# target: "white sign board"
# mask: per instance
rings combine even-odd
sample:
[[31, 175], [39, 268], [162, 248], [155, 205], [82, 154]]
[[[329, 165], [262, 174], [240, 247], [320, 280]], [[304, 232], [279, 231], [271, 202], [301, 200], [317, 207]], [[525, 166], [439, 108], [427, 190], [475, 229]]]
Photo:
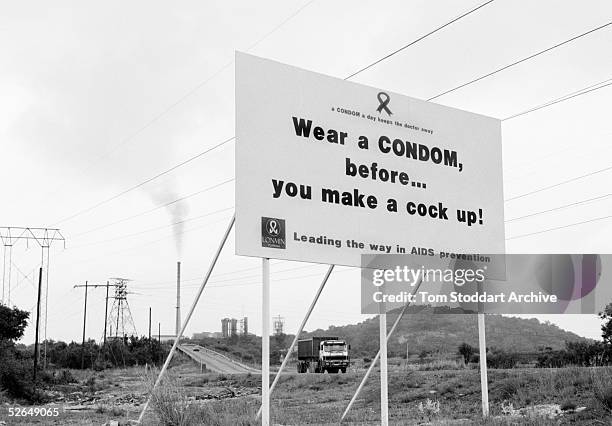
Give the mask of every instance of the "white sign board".
[[236, 54], [236, 254], [241, 255], [343, 265], [360, 266], [360, 255], [368, 253], [414, 253], [436, 255], [442, 252], [471, 252], [504, 253], [504, 241], [501, 142], [501, 126], [499, 120], [315, 73], [242, 53]]

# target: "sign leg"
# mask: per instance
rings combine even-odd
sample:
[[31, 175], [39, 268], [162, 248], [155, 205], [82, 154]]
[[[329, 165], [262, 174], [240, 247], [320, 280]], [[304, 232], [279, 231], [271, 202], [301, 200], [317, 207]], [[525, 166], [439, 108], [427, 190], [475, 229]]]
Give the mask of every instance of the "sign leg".
[[268, 258], [262, 258], [262, 275], [263, 280], [262, 303], [263, 307], [262, 312], [262, 426], [269, 426], [270, 422], [270, 412], [269, 414], [270, 402], [269, 375], [270, 364], [269, 347], [269, 342], [270, 302], [270, 264]]
[[168, 366], [175, 352], [180, 340], [187, 326], [212, 273], [222, 250], [233, 227], [235, 222], [235, 213], [232, 217], [218, 248], [212, 260], [207, 272], [189, 311], [177, 336], [162, 368], [151, 390], [148, 398], [141, 412], [137, 421], [137, 424], [141, 424], [150, 403], [152, 395], [155, 390], [159, 385]]
[[478, 314], [479, 349], [479, 358], [481, 381], [482, 405], [482, 412], [484, 417], [489, 416], [488, 385], [487, 372], [486, 343], [485, 326], [485, 314], [480, 312]]
[[[297, 331], [292, 343], [288, 349], [285, 357], [270, 387], [270, 394], [272, 393], [280, 377], [282, 372], [286, 366], [296, 344], [318, 300], [333, 270], [334, 265], [330, 265], [326, 274], [323, 280], [320, 285], [318, 290], [300, 326]], [[259, 408], [257, 415], [257, 419], [261, 415], [262, 407]]]
[[388, 426], [388, 377], [387, 372], [388, 368], [387, 361], [387, 331], [386, 312], [381, 312], [379, 315], [379, 320], [380, 362], [380, 382], [381, 404], [381, 426]]
[[[342, 415], [339, 423], [343, 422], [353, 405], [365, 384], [373, 368], [376, 364], [381, 354], [380, 348], [376, 355], [372, 361], [362, 380]], [[410, 301], [404, 305], [404, 306], [386, 336], [387, 341], [391, 336], [410, 305]], [[412, 292], [413, 295], [417, 293], [422, 283], [422, 279], [420, 279]]]

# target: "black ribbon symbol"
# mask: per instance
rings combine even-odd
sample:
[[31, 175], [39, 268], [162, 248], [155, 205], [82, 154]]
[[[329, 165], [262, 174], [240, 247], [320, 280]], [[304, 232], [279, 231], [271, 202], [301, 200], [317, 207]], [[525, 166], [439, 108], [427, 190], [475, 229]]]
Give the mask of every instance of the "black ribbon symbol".
[[388, 107], [386, 106], [388, 105], [390, 101], [390, 97], [387, 93], [383, 92], [379, 92], [377, 96], [379, 103], [377, 110], [379, 113], [384, 110], [388, 115], [392, 115], [392, 113]]

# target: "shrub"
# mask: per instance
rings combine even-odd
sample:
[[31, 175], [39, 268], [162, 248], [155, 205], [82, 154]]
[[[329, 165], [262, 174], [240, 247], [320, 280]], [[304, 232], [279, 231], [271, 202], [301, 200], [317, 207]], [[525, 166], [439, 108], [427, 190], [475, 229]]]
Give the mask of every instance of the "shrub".
[[55, 371], [56, 372], [45, 371], [41, 372], [40, 379], [45, 383], [55, 385], [65, 385], [78, 382], [77, 381], [69, 370], [63, 369], [65, 370]]
[[502, 351], [497, 351], [487, 355], [487, 365], [489, 368], [500, 369], [510, 369], [515, 367], [518, 362], [518, 356], [515, 354]]
[[31, 400], [36, 396], [31, 392], [33, 391], [32, 372], [32, 363], [27, 360], [17, 358], [14, 353], [9, 350], [2, 350], [0, 347], [0, 388], [5, 389], [10, 396], [18, 398], [23, 398], [27, 400]]
[[421, 415], [429, 419], [433, 417], [438, 414], [439, 414], [440, 410], [440, 405], [439, 401], [435, 400], [431, 400], [428, 398], [424, 405], [421, 401], [418, 405], [418, 409]]
[[[192, 424], [192, 412], [190, 409], [190, 405], [183, 391], [174, 378], [167, 376], [165, 380], [154, 391], [151, 396], [151, 406], [158, 417], [161, 424], [166, 425], [171, 425], [182, 426]], [[151, 376], [150, 381], [150, 388], [151, 390], [155, 379]]]
[[[165, 425], [182, 426], [208, 425], [215, 426], [248, 426], [260, 424], [255, 418], [258, 406], [256, 402], [245, 399], [238, 400], [209, 402], [199, 405], [189, 401], [180, 384], [174, 377], [168, 376], [152, 395], [151, 405], [161, 424]], [[152, 375], [149, 379], [151, 389], [155, 379]]]
[[597, 369], [597, 371], [592, 371], [593, 383], [594, 387], [593, 387], [595, 399], [608, 411], [612, 413], [612, 369], [607, 368], [605, 369]]
[[458, 354], [459, 354], [463, 357], [465, 365], [469, 363], [472, 356], [476, 351], [475, 348], [468, 344], [464, 342], [458, 348]]
[[507, 379], [500, 381], [493, 391], [497, 394], [498, 399], [504, 401], [510, 399], [517, 394], [521, 386], [521, 382], [515, 378], [507, 378]]

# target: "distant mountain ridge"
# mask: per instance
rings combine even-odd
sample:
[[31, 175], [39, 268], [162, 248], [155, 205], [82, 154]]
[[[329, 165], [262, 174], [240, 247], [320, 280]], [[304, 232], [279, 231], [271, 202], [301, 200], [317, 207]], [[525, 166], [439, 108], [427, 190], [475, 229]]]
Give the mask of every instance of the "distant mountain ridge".
[[[407, 343], [410, 354], [417, 354], [426, 351], [432, 353], [455, 354], [459, 345], [464, 342], [476, 347], [478, 343], [477, 315], [471, 314], [434, 314], [432, 308], [417, 306], [408, 309], [388, 343], [389, 356], [405, 356]], [[527, 319], [494, 315], [486, 315], [486, 325], [487, 347], [514, 352], [527, 352], [532, 353], [544, 348], [560, 349], [565, 346], [565, 341], [583, 341], [587, 339], [568, 331], [563, 330], [553, 324], [547, 322], [543, 323], [536, 319]], [[378, 317], [375, 317], [354, 325], [338, 326], [331, 326], [326, 330], [318, 329], [311, 332], [303, 333], [304, 338], [315, 335], [337, 336], [347, 340], [351, 345], [353, 356], [372, 356], [378, 351], [379, 333]], [[400, 311], [399, 310], [388, 313], [387, 324], [390, 329]]]

